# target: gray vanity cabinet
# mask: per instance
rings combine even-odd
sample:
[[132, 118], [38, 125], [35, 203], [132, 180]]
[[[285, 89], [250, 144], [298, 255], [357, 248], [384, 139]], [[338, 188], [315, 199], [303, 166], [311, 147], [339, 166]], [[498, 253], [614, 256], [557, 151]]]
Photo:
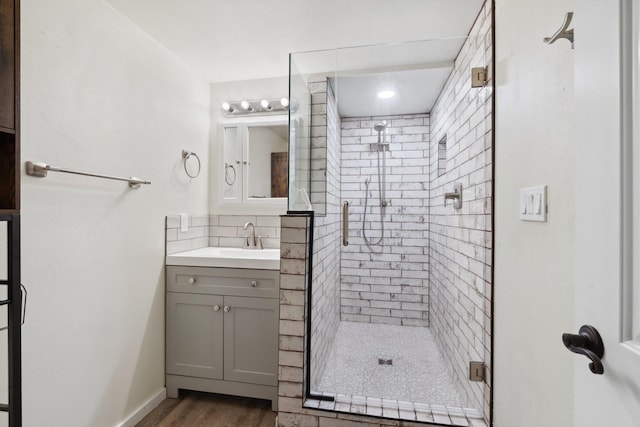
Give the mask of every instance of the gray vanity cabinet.
[[166, 328], [166, 373], [167, 393], [168, 397], [178, 397], [178, 388], [268, 399], [272, 400], [272, 408], [277, 409], [277, 378], [279, 299], [279, 272], [274, 270], [260, 270], [201, 267], [167, 266]]

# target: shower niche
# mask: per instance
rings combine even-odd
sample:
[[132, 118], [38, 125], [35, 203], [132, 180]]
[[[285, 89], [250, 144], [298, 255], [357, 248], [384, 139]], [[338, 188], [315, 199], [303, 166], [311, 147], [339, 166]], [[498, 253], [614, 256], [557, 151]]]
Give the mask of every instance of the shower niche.
[[222, 176], [215, 181], [219, 182], [219, 206], [252, 207], [275, 207], [285, 209], [287, 193], [288, 135], [288, 121], [286, 117], [269, 118], [255, 121], [238, 120], [219, 124], [220, 151], [218, 158], [218, 169]]
[[[310, 283], [306, 290], [309, 301], [306, 334], [303, 407], [449, 425], [490, 425], [491, 410], [492, 164], [492, 81], [479, 88], [471, 88], [471, 68], [488, 66], [492, 61], [491, 2], [486, 3], [464, 37], [291, 54], [292, 99], [310, 97], [309, 191], [314, 213], [312, 224], [313, 243], [309, 261]], [[445, 202], [445, 194], [460, 182], [464, 202], [459, 210]], [[487, 369], [484, 381], [469, 381], [470, 362], [479, 362]], [[306, 148], [294, 138], [289, 151], [298, 154]], [[290, 182], [296, 181], [295, 169], [290, 168]]]

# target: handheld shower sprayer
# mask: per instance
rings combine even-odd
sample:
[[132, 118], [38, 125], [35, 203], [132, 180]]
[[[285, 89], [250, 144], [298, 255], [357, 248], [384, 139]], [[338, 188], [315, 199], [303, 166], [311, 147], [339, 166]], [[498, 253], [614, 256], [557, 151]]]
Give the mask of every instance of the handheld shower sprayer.
[[385, 136], [387, 125], [386, 120], [375, 124], [373, 128], [378, 134], [377, 143], [372, 143], [370, 148], [377, 150], [377, 167], [378, 189], [379, 211], [380, 229], [381, 233], [378, 239], [375, 241], [370, 240], [365, 226], [367, 214], [369, 193], [369, 187], [371, 180], [369, 177], [365, 178], [365, 196], [364, 211], [362, 227], [362, 234], [366, 244], [370, 246], [380, 245], [383, 240], [385, 228], [384, 223], [385, 212], [388, 205], [386, 198], [386, 152], [389, 148], [389, 144], [385, 142]]

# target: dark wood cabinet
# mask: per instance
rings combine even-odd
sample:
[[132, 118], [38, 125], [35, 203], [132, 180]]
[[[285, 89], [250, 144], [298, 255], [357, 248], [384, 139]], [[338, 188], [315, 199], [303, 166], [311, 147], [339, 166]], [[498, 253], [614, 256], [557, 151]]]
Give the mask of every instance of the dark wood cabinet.
[[19, 0], [0, 0], [0, 213], [18, 213], [20, 208], [20, 149], [19, 108]]
[[19, 0], [0, 0], [0, 222], [6, 231], [0, 240], [0, 244], [6, 244], [6, 258], [0, 261], [6, 263], [6, 278], [0, 277], [0, 288], [6, 289], [6, 299], [0, 303], [7, 308], [4, 312], [7, 316], [0, 321], [7, 326], [7, 354], [4, 365], [6, 371], [8, 399], [0, 403], [0, 412], [6, 412], [9, 416], [1, 415], [2, 419], [8, 419], [8, 427], [22, 427], [21, 334], [22, 306], [20, 248], [20, 126], [19, 99], [19, 40], [20, 4]]

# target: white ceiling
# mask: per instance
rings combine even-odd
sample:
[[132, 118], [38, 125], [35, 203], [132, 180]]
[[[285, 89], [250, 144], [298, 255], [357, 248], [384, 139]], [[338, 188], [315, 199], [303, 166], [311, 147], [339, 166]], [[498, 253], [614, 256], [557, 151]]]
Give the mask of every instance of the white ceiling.
[[[408, 114], [430, 112], [451, 71], [452, 67], [439, 67], [427, 69], [403, 71], [355, 76], [338, 77], [335, 81], [334, 86], [338, 101], [338, 107], [341, 117], [385, 116], [390, 115]], [[396, 95], [387, 99], [382, 99], [377, 96], [378, 92], [391, 89]]]
[[[258, 79], [288, 75], [289, 53], [354, 46], [459, 37], [467, 34], [485, 0], [231, 0], [106, 0], [160, 43], [211, 81], [219, 82]], [[445, 51], [456, 53], [463, 41], [457, 41], [457, 48], [447, 45]], [[403, 67], [399, 56], [393, 65]], [[380, 57], [382, 63], [393, 54]], [[410, 73], [409, 80], [416, 80], [415, 73]], [[430, 64], [429, 74], [437, 73]], [[372, 66], [353, 66], [371, 70]], [[395, 72], [395, 77], [400, 77], [403, 73]], [[416, 63], [415, 59], [404, 63]]]

